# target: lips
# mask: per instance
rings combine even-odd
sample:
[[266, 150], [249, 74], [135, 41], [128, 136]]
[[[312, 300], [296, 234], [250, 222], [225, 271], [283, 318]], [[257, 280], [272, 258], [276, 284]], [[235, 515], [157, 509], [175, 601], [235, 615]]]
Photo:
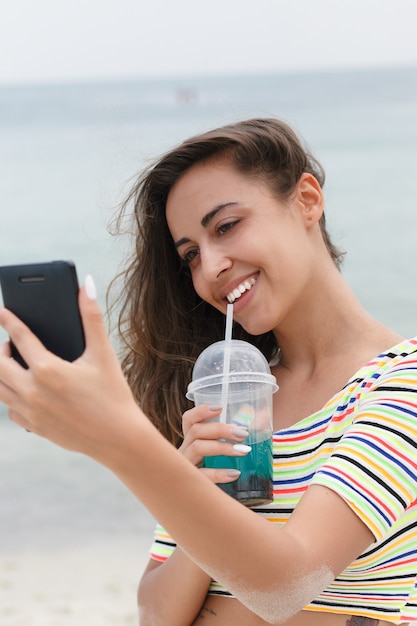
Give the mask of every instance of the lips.
[[232, 292], [228, 293], [226, 297], [229, 303], [233, 303], [241, 297], [246, 291], [250, 291], [256, 281], [256, 278], [252, 277], [244, 281], [234, 288]]

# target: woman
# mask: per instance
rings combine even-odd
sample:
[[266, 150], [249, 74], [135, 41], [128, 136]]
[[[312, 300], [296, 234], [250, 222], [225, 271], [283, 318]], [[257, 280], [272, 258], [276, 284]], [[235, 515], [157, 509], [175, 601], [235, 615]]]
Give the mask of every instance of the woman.
[[[343, 280], [338, 267], [341, 256], [331, 242], [324, 226], [323, 171], [287, 126], [274, 119], [241, 122], [189, 140], [164, 157], [140, 179], [129, 199], [135, 206], [136, 249], [126, 273], [120, 328], [126, 344], [122, 363], [127, 383], [108, 341], [90, 277], [79, 294], [86, 339], [85, 354], [70, 365], [45, 351], [34, 336], [8, 310], [0, 312], [0, 320], [30, 367], [25, 371], [10, 358], [9, 344], [3, 344], [0, 361], [0, 397], [14, 422], [63, 446], [89, 455], [115, 472], [160, 522], [148, 567], [139, 586], [140, 624], [186, 625], [199, 623], [248, 626], [273, 623], [297, 626], [382, 625], [417, 621], [416, 571], [417, 423], [417, 340], [405, 340], [365, 312]], [[245, 433], [233, 431], [231, 426], [206, 420], [220, 413], [221, 407], [201, 406], [187, 409], [183, 395], [196, 357], [205, 346], [223, 336], [227, 302], [234, 301], [235, 336], [251, 341], [264, 350], [280, 388], [274, 399], [275, 502], [253, 511], [233, 500], [214, 484], [237, 479], [225, 470], [200, 469], [202, 458], [216, 454], [242, 455]]]

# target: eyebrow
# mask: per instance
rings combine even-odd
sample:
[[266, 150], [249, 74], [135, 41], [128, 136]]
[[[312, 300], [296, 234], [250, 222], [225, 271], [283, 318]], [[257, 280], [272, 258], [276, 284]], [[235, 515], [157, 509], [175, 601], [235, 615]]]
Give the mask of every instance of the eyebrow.
[[[201, 220], [201, 224], [205, 229], [210, 222], [217, 214], [220, 211], [231, 206], [234, 206], [238, 204], [237, 202], [228, 202], [219, 205], [205, 215]], [[184, 237], [174, 243], [176, 248], [177, 248], [184, 244], [190, 242], [190, 238]]]

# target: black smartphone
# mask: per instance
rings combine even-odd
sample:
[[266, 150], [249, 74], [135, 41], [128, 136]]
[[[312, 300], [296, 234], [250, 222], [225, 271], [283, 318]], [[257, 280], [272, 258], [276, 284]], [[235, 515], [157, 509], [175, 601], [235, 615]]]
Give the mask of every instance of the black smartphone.
[[[0, 280], [4, 306], [17, 315], [34, 333], [48, 350], [68, 361], [74, 361], [83, 353], [85, 346], [85, 339], [78, 304], [78, 294], [79, 288], [75, 265], [70, 261], [51, 261], [53, 262], [4, 266], [0, 267]], [[23, 366], [28, 367], [15, 347], [12, 343], [12, 355]]]

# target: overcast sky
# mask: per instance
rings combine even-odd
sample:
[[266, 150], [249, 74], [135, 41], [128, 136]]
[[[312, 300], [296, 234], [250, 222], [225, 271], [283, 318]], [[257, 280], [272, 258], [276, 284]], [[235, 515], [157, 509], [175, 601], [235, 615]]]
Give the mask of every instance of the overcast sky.
[[417, 0], [146, 0], [2, 0], [0, 6], [0, 84], [78, 81], [232, 73], [275, 72], [299, 70], [380, 66], [404, 64], [417, 66]]

